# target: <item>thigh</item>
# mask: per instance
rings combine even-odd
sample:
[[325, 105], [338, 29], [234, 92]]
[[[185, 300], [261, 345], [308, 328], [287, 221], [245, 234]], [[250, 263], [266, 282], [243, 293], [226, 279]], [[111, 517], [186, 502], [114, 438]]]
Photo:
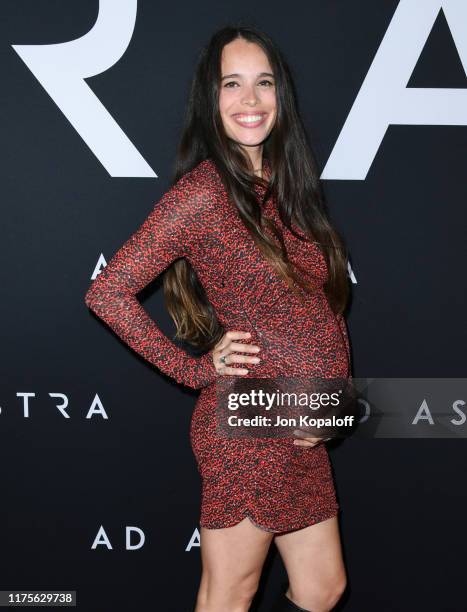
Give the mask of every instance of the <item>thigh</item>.
[[[298, 594], [321, 585], [345, 581], [345, 569], [343, 560], [338, 521], [337, 515], [328, 519], [296, 531], [275, 535], [275, 542], [285, 566], [288, 575], [290, 587], [294, 593]], [[309, 581], [312, 576], [314, 581]]]
[[254, 580], [259, 579], [264, 561], [275, 533], [265, 531], [254, 525], [248, 517], [231, 527], [216, 529], [208, 529], [201, 527], [200, 537], [201, 547], [201, 556], [204, 576], [209, 578], [209, 582], [212, 587], [237, 583], [247, 578]]

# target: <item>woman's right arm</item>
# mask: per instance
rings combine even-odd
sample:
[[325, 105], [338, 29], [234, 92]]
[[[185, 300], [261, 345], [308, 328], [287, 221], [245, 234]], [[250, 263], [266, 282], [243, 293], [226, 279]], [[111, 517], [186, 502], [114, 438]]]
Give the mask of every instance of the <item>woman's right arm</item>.
[[178, 382], [197, 389], [212, 383], [218, 375], [210, 352], [200, 357], [194, 357], [175, 345], [158, 327], [135, 296], [176, 259], [190, 254], [194, 244], [203, 239], [203, 229], [209, 214], [209, 202], [212, 197], [208, 188], [185, 175], [161, 197], [141, 226], [116, 253], [92, 283], [85, 296], [85, 304], [99, 317], [129, 346], [149, 362]]

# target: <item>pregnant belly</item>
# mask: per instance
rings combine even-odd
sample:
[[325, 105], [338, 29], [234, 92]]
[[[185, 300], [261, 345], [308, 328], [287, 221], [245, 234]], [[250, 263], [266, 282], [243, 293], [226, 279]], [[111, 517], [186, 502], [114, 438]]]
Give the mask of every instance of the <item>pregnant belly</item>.
[[249, 319], [253, 336], [251, 342], [261, 346], [260, 364], [250, 366], [249, 377], [278, 376], [299, 376], [333, 378], [349, 376], [349, 365], [346, 347], [338, 322], [324, 295], [315, 296], [304, 304], [290, 301], [281, 308], [276, 308], [260, 321], [250, 315]]

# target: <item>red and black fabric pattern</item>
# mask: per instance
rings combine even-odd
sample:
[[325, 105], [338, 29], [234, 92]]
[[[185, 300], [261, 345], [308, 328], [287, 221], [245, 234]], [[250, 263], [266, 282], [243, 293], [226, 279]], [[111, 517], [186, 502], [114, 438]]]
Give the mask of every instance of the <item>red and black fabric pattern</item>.
[[261, 346], [260, 364], [248, 364], [248, 377], [269, 378], [278, 376], [342, 378], [350, 377], [350, 348], [344, 316], [334, 314], [322, 289], [327, 277], [327, 266], [323, 255], [317, 245], [300, 241], [282, 223], [272, 197], [265, 204], [263, 210], [282, 230], [289, 257], [318, 288], [313, 294], [295, 295], [260, 251], [227, 195], [213, 160], [206, 159], [185, 175], [161, 197], [141, 226], [116, 253], [89, 288], [85, 297], [86, 305], [111, 327], [124, 342], [163, 372], [183, 384], [201, 391], [191, 418], [190, 439], [202, 481], [200, 525], [210, 529], [233, 526], [246, 517], [263, 529], [278, 533], [301, 528], [337, 515], [339, 509], [326, 446], [306, 447], [293, 445], [293, 438], [227, 438], [216, 433], [216, 381], [218, 376], [210, 352], [200, 357], [192, 357], [165, 336], [138, 301], [137, 294], [179, 257], [184, 257], [192, 264], [224, 330], [251, 331], [251, 337], [241, 341]]

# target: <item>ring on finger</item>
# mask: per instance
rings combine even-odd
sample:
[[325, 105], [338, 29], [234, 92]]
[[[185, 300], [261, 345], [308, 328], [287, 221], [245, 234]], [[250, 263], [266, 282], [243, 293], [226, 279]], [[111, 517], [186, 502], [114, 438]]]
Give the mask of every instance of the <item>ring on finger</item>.
[[224, 355], [220, 357], [219, 360], [224, 366], [227, 365], [225, 360], [227, 356], [228, 355]]

